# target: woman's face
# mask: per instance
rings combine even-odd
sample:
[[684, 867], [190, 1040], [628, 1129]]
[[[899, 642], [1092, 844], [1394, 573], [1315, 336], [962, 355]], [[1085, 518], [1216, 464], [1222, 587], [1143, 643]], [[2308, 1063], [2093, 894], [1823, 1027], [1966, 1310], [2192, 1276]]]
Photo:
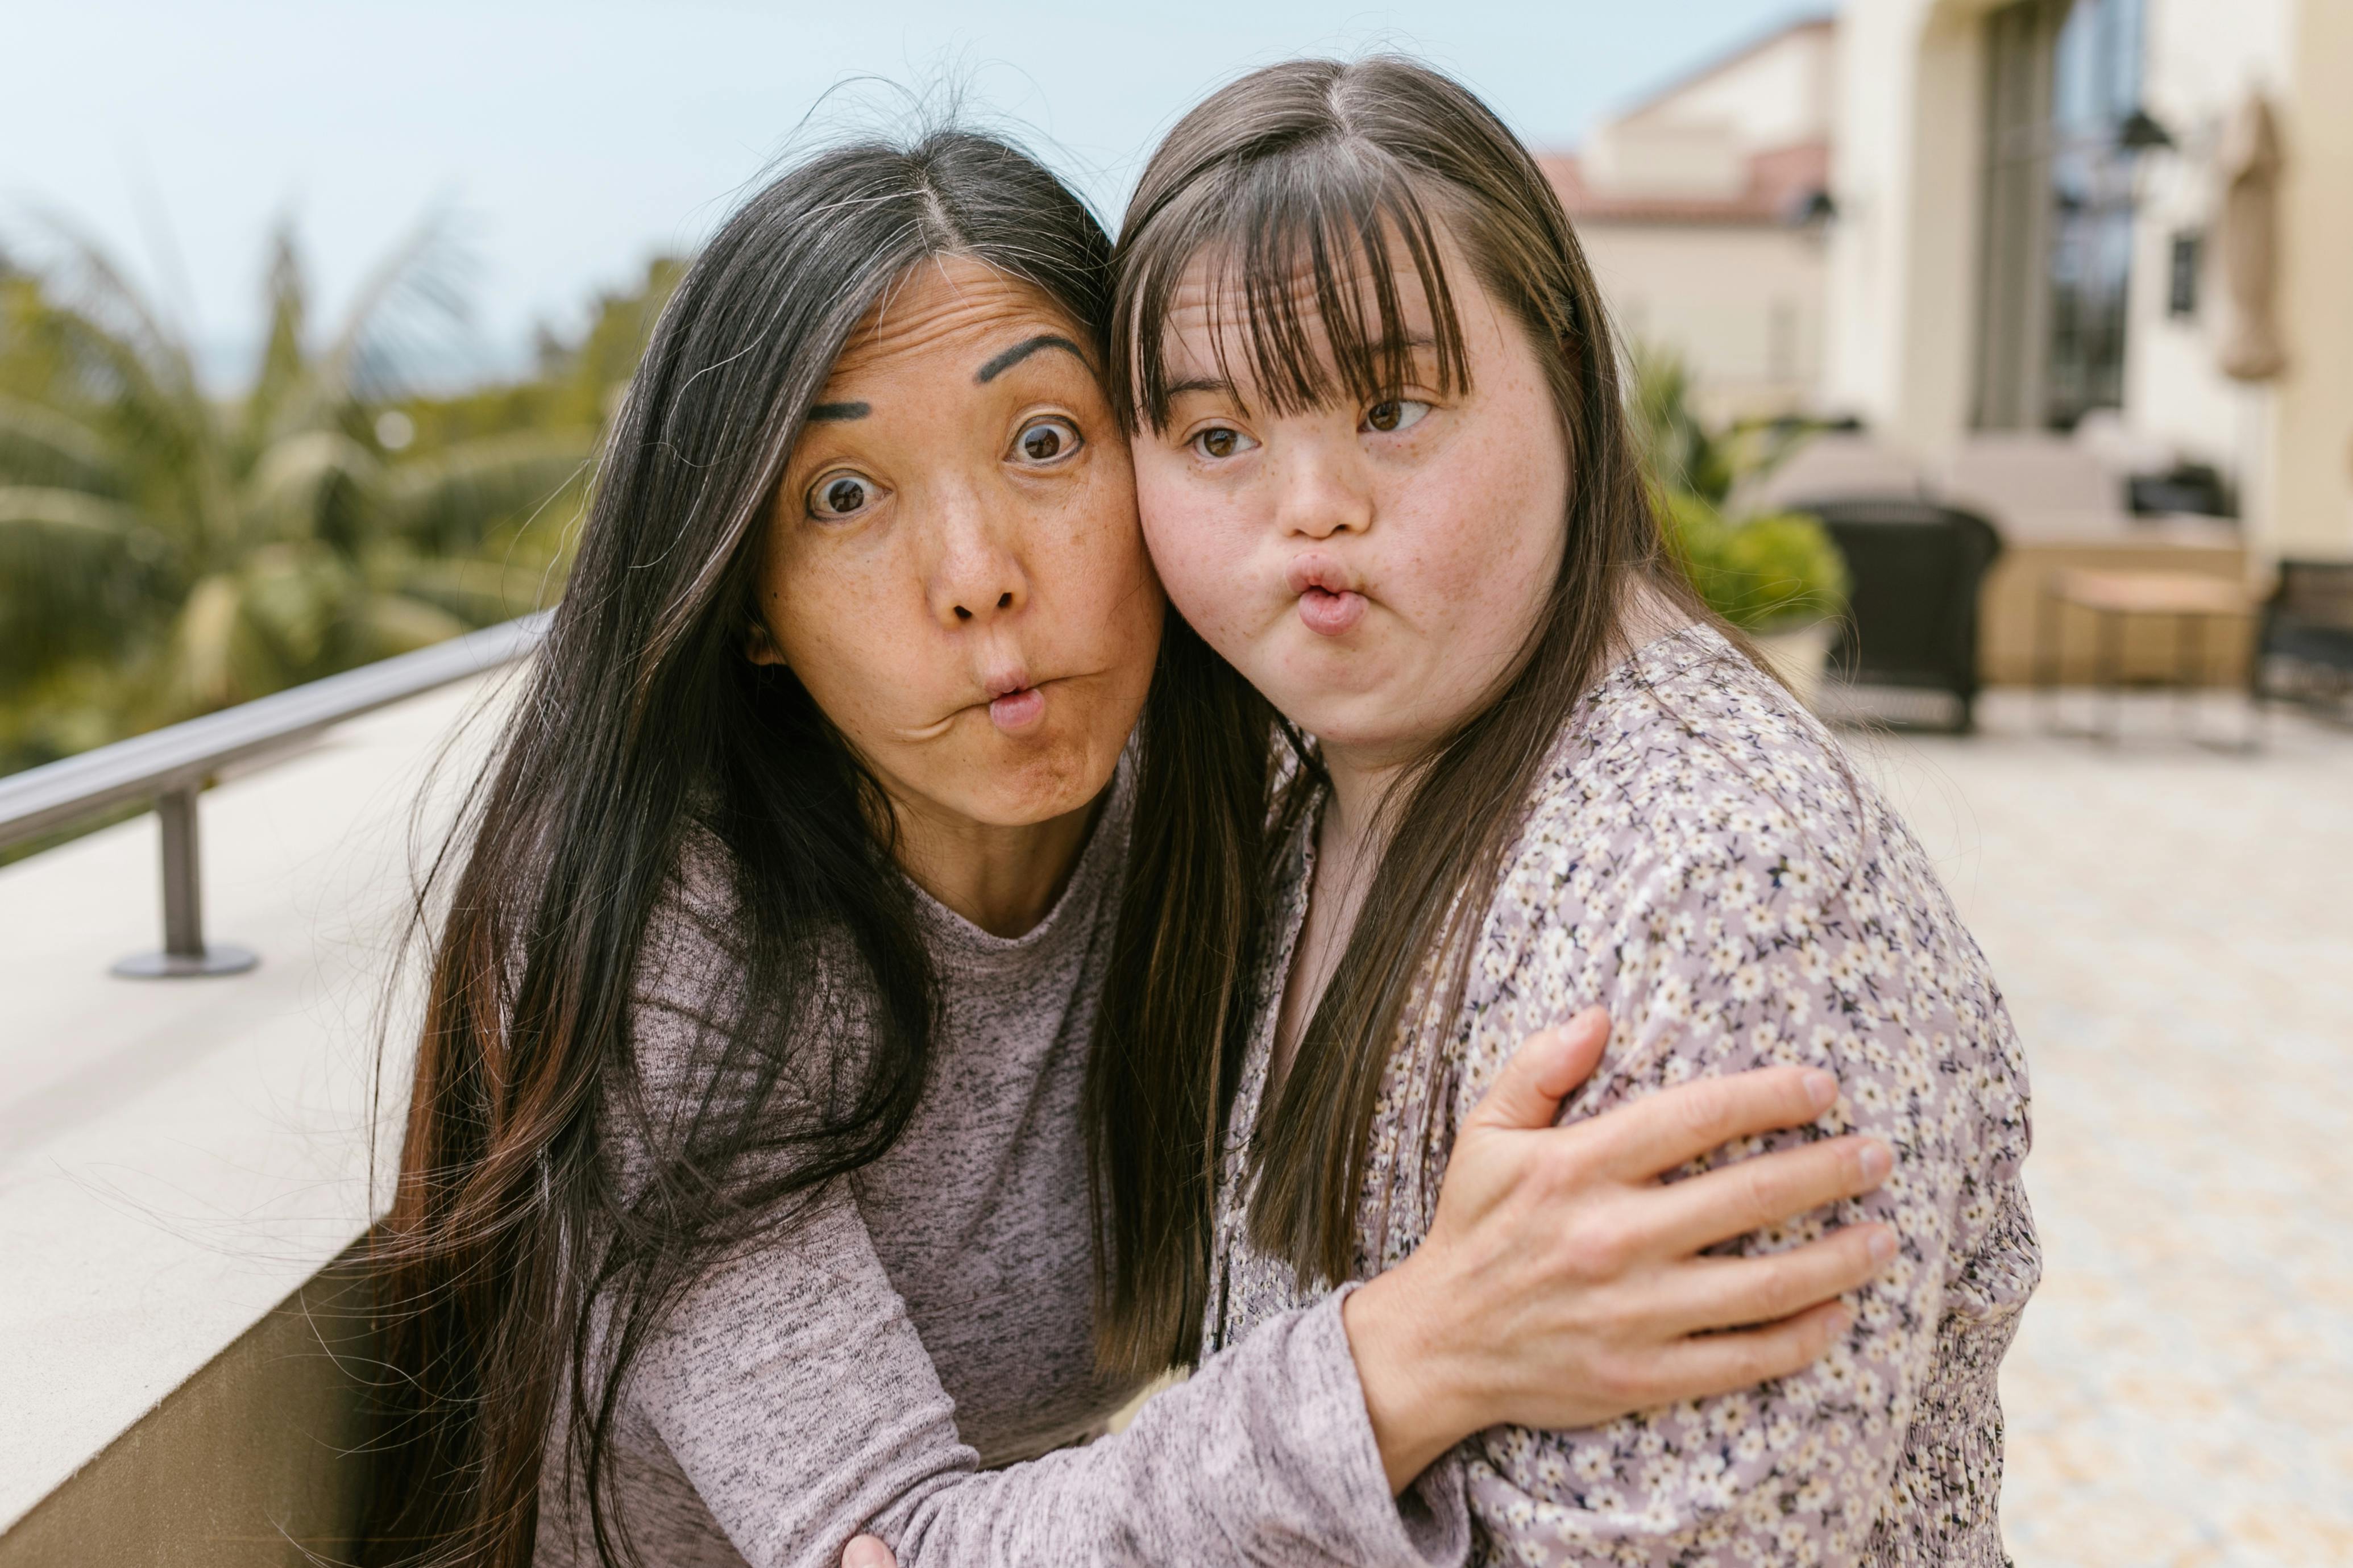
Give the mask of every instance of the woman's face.
[[[1208, 642], [1335, 759], [1376, 768], [1412, 760], [1476, 712], [1511, 675], [1556, 578], [1564, 546], [1569, 461], [1555, 399], [1525, 331], [1474, 283], [1475, 271], [1451, 245], [1441, 249], [1465, 340], [1471, 389], [1442, 395], [1433, 353], [1419, 349], [1401, 398], [1274, 416], [1250, 378], [1249, 354], [1229, 340], [1222, 370], [1210, 323], [1240, 319], [1240, 300], [1211, 298], [1209, 258], [1198, 258], [1170, 313], [1167, 344], [1173, 398], [1166, 429], [1138, 437], [1134, 460], [1143, 529], [1168, 597]], [[1403, 315], [1414, 340], [1431, 341], [1431, 314], [1411, 266], [1395, 268]]]
[[1105, 786], [1141, 709], [1158, 642], [1164, 603], [1139, 540], [1130, 458], [1088, 355], [1087, 335], [1037, 290], [967, 259], [926, 264], [884, 295], [842, 353], [788, 461], [765, 544], [753, 658], [787, 664], [902, 810], [1003, 827], [1039, 823], [1083, 807]]

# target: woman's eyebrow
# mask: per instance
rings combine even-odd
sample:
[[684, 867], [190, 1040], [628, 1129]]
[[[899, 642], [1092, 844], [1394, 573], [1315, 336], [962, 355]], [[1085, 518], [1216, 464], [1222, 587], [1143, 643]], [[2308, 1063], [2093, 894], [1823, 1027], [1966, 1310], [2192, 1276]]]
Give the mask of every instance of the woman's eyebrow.
[[1087, 363], [1086, 355], [1075, 343], [1064, 337], [1053, 334], [1041, 334], [1003, 351], [983, 364], [976, 374], [976, 384], [985, 384], [1041, 349], [1057, 348], [1065, 351]]
[[867, 417], [871, 413], [871, 404], [861, 401], [817, 404], [811, 406], [807, 416], [807, 422], [827, 422], [854, 420]]

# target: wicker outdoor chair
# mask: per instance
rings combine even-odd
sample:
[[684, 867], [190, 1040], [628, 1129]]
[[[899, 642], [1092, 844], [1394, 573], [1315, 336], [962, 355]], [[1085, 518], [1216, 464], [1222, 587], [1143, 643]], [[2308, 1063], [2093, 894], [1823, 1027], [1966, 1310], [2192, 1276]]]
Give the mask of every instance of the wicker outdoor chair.
[[1971, 731], [1979, 680], [1978, 658], [1979, 588], [1987, 571], [2002, 549], [1993, 525], [1974, 512], [1908, 497], [1841, 498], [1791, 504], [1790, 509], [1820, 517], [1847, 561], [1852, 582], [1850, 611], [1831, 657], [1831, 670], [1850, 688], [1882, 687], [1948, 693], [1957, 704], [1956, 731]]
[[2278, 585], [2262, 610], [2255, 653], [2249, 673], [2255, 699], [2343, 701], [2353, 689], [2353, 563], [2285, 559], [2278, 564]]

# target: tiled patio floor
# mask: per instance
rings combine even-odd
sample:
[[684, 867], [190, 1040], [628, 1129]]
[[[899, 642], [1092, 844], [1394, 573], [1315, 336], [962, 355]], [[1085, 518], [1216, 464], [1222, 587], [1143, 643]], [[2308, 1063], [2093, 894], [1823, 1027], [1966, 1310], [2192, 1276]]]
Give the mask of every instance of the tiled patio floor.
[[[1932, 851], [2008, 995], [2032, 1068], [2036, 1144], [2027, 1178], [2046, 1253], [2046, 1277], [2003, 1372], [2010, 1466], [2002, 1500], [2008, 1541], [2021, 1568], [2353, 1564], [2353, 733], [2281, 715], [2258, 755], [2219, 754], [2185, 742], [2164, 705], [2134, 706], [2121, 745], [2040, 735], [2025, 701], [2000, 693], [1985, 706], [1986, 732], [1966, 739], [1883, 735], [1852, 742]], [[2219, 731], [2242, 716], [2220, 703], [2200, 717]]]

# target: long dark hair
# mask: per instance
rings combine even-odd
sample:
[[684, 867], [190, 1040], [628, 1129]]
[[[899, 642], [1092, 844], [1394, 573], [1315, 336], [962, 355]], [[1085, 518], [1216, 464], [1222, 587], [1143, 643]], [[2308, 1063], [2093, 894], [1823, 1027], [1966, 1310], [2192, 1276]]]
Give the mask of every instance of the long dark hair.
[[[1570, 712], [1626, 637], [1627, 592], [1644, 584], [1692, 622], [1716, 623], [1666, 553], [1622, 406], [1619, 357], [1597, 287], [1556, 195], [1525, 147], [1473, 93], [1410, 59], [1380, 56], [1355, 63], [1300, 60], [1261, 69], [1217, 92], [1182, 119], [1148, 163], [1122, 226], [1111, 356], [1119, 405], [1137, 429], [1161, 430], [1169, 403], [1162, 340], [1173, 298], [1195, 258], [1215, 258], [1237, 318], [1230, 324], [1262, 395], [1279, 409], [1398, 396], [1411, 353], [1396, 275], [1410, 266], [1430, 304], [1434, 359], [1451, 385], [1470, 379], [1440, 237], [1451, 237], [1493, 299], [1526, 331], [1548, 374], [1571, 472], [1560, 572], [1506, 689], [1408, 773], [1380, 806], [1385, 845], [1356, 927], [1256, 1134], [1252, 1240], [1293, 1263], [1303, 1283], [1346, 1279], [1376, 1101], [1392, 1044], [1430, 954], [1453, 951], [1456, 994], [1500, 862]], [[1229, 1003], [1207, 1016], [1185, 952], [1137, 935], [1108, 990], [1126, 1021], [1125, 1076], [1103, 1087], [1097, 1127], [1161, 1126], [1168, 1135], [1124, 1150], [1106, 1184], [1105, 1235], [1145, 1266], [1104, 1280], [1118, 1342], [1190, 1353], [1202, 1310], [1205, 1205], [1173, 1208], [1160, 1194], [1207, 1191], [1253, 997], [1246, 979], [1218, 970]], [[1195, 842], [1139, 837], [1134, 885], [1258, 871], [1320, 773], [1314, 755], [1250, 694], [1237, 672], [1200, 649], [1189, 700], [1247, 717], [1241, 724], [1187, 723], [1166, 708], [1179, 689], [1156, 682], [1144, 721], [1187, 748], [1168, 759], [1171, 784], [1194, 794]], [[1263, 932], [1246, 916], [1234, 943], [1255, 962]], [[1283, 735], [1298, 765], [1279, 773], [1265, 758]]]
[[[393, 1205], [375, 1253], [386, 1369], [365, 1557], [376, 1563], [520, 1566], [531, 1560], [543, 1467], [575, 1466], [602, 1561], [635, 1558], [612, 1501], [615, 1421], [630, 1367], [681, 1291], [716, 1258], [786, 1226], [819, 1186], [881, 1156], [905, 1128], [924, 1084], [935, 994], [881, 794], [790, 672], [746, 659], [764, 533], [779, 474], [835, 360], [861, 317], [911, 267], [944, 255], [968, 257], [1035, 287], [1098, 343], [1107, 314], [1109, 241], [1086, 208], [1041, 165], [1002, 141], [942, 130], [904, 144], [867, 142], [816, 154], [765, 186], [725, 223], [678, 284], [605, 443], [576, 565], [498, 751], [429, 880], [445, 900]], [[731, 961], [696, 1006], [704, 1022], [682, 1113], [649, 1096], [632, 1044], [632, 994], [645, 985], [650, 923], [677, 900], [691, 844], [717, 863]], [[828, 973], [868, 998], [862, 1048], [830, 1065], [791, 1061], [801, 1022], [841, 999], [817, 988]], [[813, 1079], [831, 1086], [823, 1105], [786, 1089]], [[625, 1179], [619, 1144], [647, 1155]]]

